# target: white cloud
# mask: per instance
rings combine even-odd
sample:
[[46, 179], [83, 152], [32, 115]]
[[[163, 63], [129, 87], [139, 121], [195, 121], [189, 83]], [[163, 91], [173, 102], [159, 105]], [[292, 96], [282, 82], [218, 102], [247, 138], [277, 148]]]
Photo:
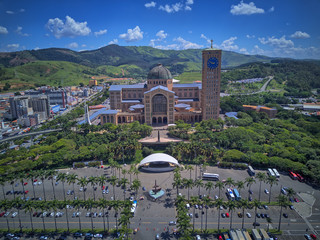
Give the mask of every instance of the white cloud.
[[118, 44], [118, 39], [114, 39], [107, 44], [109, 45], [114, 44]]
[[254, 54], [262, 55], [265, 54], [265, 51], [262, 49], [257, 45], [256, 44], [251, 52]]
[[101, 35], [103, 35], [107, 33], [107, 29], [103, 29], [105, 30], [101, 30], [97, 32], [94, 32], [94, 35], [97, 37]]
[[155, 43], [158, 42], [160, 42], [167, 38], [167, 36], [168, 34], [163, 31], [165, 30], [161, 30], [156, 34], [157, 38], [158, 39], [151, 39], [149, 45], [153, 47], [155, 47]]
[[273, 36], [270, 38], [269, 36], [268, 39], [262, 38], [258, 38], [261, 43], [263, 44], [267, 44], [273, 46], [277, 48], [284, 48], [293, 47], [294, 45], [294, 44], [291, 40], [287, 40], [284, 35], [280, 38], [276, 38]]
[[194, 4], [194, 1], [192, 0], [187, 0], [185, 4], [186, 5], [185, 8], [186, 11], [190, 11], [193, 9], [189, 6], [192, 5]]
[[21, 46], [18, 44], [9, 44], [8, 43], [7, 48], [12, 51], [16, 50]]
[[206, 40], [207, 42], [207, 43], [211, 44], [211, 40], [208, 38], [203, 34], [201, 34], [200, 38], [202, 38]]
[[171, 6], [167, 4], [165, 6], [161, 5], [159, 8], [159, 9], [167, 12], [168, 13], [173, 13], [178, 12], [183, 9], [183, 4], [181, 3], [174, 3], [176, 4], [172, 4]]
[[310, 38], [310, 35], [308, 33], [300, 31], [297, 31], [289, 37], [293, 38], [300, 39]]
[[163, 31], [165, 30], [161, 30], [155, 35], [159, 38], [158, 39], [162, 40], [166, 38], [168, 34]]
[[270, 12], [274, 12], [275, 9], [273, 5], [268, 11]]
[[255, 35], [249, 35], [247, 34], [246, 36], [248, 39], [255, 38]]
[[25, 9], [20, 9], [19, 11], [20, 13], [25, 12]]
[[39, 50], [41, 48], [38, 47], [36, 47], [32, 50]]
[[79, 47], [78, 43], [74, 42], [71, 43], [66, 46], [69, 48], [74, 48], [72, 49], [77, 48]]
[[164, 46], [162, 45], [155, 46], [155, 48], [167, 50], [170, 49], [180, 50], [191, 49], [198, 49], [203, 47], [203, 45], [198, 45], [200, 44], [193, 43], [182, 38], [183, 37], [177, 37], [179, 38], [175, 38], [173, 41], [177, 42], [176, 44], [172, 44]]
[[152, 1], [150, 3], [146, 3], [144, 6], [147, 8], [154, 7], [156, 6], [156, 2]]
[[16, 31], [15, 32], [20, 35], [23, 36], [29, 36], [29, 34], [25, 33], [22, 32], [22, 29], [24, 29], [20, 26], [18, 26]]
[[235, 45], [234, 42], [237, 38], [238, 37], [230, 37], [230, 38], [222, 42], [222, 45], [221, 43], [220, 48], [222, 48], [224, 50], [230, 51], [234, 51], [239, 49], [238, 45]]
[[194, 2], [193, 0], [187, 0], [185, 4], [187, 5], [191, 5], [195, 3]]
[[9, 14], [14, 14], [14, 12], [9, 10], [7, 10], [6, 13]]
[[244, 54], [249, 54], [246, 48], [241, 48], [239, 51]]
[[245, 3], [244, 4], [242, 0], [238, 5], [232, 5], [231, 8], [230, 13], [234, 15], [246, 15], [259, 14], [264, 13], [264, 9], [258, 8], [257, 8], [253, 2], [248, 3], [250, 4]]
[[61, 19], [57, 18], [53, 19], [49, 19], [46, 25], [47, 29], [57, 38], [65, 37], [69, 37], [86, 36], [90, 34], [91, 30], [87, 25], [87, 22], [76, 22], [75, 20], [68, 16], [66, 16], [66, 20], [64, 23]]
[[131, 42], [136, 41], [143, 39], [143, 33], [140, 29], [139, 26], [137, 26], [133, 29], [129, 29], [128, 28], [127, 33], [121, 34], [120, 33], [119, 38], [123, 39], [127, 42]]
[[0, 34], [8, 34], [8, 31], [6, 27], [0, 26]]
[[82, 48], [87, 46], [85, 45], [87, 44], [82, 44], [81, 46]]
[[185, 6], [185, 10], [187, 11], [191, 11], [193, 9], [189, 6]]

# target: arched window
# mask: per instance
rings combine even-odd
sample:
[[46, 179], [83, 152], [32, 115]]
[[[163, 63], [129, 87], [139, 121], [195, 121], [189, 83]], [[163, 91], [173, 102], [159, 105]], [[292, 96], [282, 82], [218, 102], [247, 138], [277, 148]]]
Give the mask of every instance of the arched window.
[[167, 114], [167, 100], [165, 96], [161, 94], [156, 94], [152, 99], [152, 110], [153, 114]]

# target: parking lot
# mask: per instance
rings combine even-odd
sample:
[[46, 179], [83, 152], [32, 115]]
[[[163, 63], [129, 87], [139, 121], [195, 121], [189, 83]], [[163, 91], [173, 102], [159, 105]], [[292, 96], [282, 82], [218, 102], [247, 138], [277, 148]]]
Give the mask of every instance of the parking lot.
[[[137, 198], [144, 196], [144, 200], [138, 200], [137, 206], [134, 217], [132, 218], [130, 227], [138, 230], [132, 239], [154, 239], [157, 234], [167, 239], [173, 237], [174, 225], [169, 225], [169, 221], [176, 221], [176, 213], [174, 203], [176, 196], [176, 189], [172, 189], [173, 172], [161, 173], [145, 173], [141, 172], [138, 177], [146, 191], [139, 189]], [[320, 226], [320, 192], [307, 184], [292, 180], [289, 176], [281, 174], [278, 184], [273, 186], [271, 190], [271, 201], [275, 201], [280, 192], [281, 187], [293, 188], [297, 194], [295, 196], [300, 202], [293, 202], [294, 210], [288, 208], [282, 210], [288, 217], [282, 217], [281, 229], [284, 235], [279, 239], [301, 239], [305, 232], [318, 234]], [[86, 216], [89, 211], [85, 209], [71, 209], [61, 210], [62, 216], [56, 218], [57, 228], [66, 228], [67, 218], [68, 213], [70, 228], [79, 228], [79, 221], [83, 229], [91, 229], [91, 218]], [[205, 229], [207, 210], [207, 228], [218, 229], [218, 208], [197, 209], [193, 212], [192, 206], [189, 211], [193, 215], [189, 222], [193, 225], [193, 219], [197, 229]], [[258, 209], [256, 213], [269, 215], [271, 222], [268, 226], [266, 218], [257, 218], [261, 228], [278, 228], [280, 206], [269, 206], [268, 209]], [[224, 180], [230, 177], [235, 181], [243, 181], [249, 176], [246, 170], [222, 169], [215, 167], [207, 167], [206, 172], [216, 173], [220, 174], [220, 180]], [[68, 173], [76, 173], [79, 178], [85, 176], [98, 176], [104, 174], [111, 175], [110, 169], [85, 168], [75, 170], [71, 169], [59, 170]], [[42, 229], [44, 219], [46, 229], [55, 229], [54, 217], [49, 217], [53, 210], [44, 215], [32, 217], [34, 228]], [[43, 184], [38, 184], [34, 186], [36, 198], [44, 200], [43, 188], [44, 186], [47, 200], [53, 200], [53, 192], [50, 180], [44, 180]], [[155, 183], [155, 179], [159, 186], [165, 190], [166, 194], [155, 202], [148, 199], [147, 193]], [[73, 195], [67, 193], [73, 191], [73, 186], [65, 183], [66, 199], [72, 199], [76, 197], [83, 200], [83, 194], [80, 190], [80, 186], [76, 184]], [[94, 229], [104, 229], [102, 209], [91, 209], [98, 214], [93, 219]], [[250, 229], [255, 219], [254, 209], [245, 209], [244, 227]], [[115, 213], [113, 209], [105, 209], [109, 216], [105, 218], [105, 227], [114, 228], [116, 224]], [[232, 221], [232, 228], [242, 228], [242, 218], [238, 218], [238, 212], [242, 212], [242, 209], [234, 209]], [[99, 186], [95, 192], [96, 199], [103, 198], [111, 200], [113, 193], [113, 189], [108, 182], [109, 194], [103, 194]], [[31, 229], [29, 213], [20, 210], [20, 215], [23, 228]], [[9, 222], [10, 228], [19, 228], [18, 218], [11, 215], [16, 210], [11, 210], [7, 218]], [[56, 185], [54, 180], [55, 193], [57, 198], [63, 200], [63, 187], [61, 182]], [[253, 199], [258, 199], [259, 193], [259, 180], [251, 186]], [[270, 195], [265, 193], [264, 189], [270, 189], [269, 185], [262, 183], [261, 201], [267, 202]], [[229, 229], [231, 216], [220, 219], [220, 228]], [[26, 196], [33, 199], [33, 189], [31, 181], [27, 181], [28, 183], [25, 187], [25, 191], [29, 191]], [[119, 187], [115, 187], [116, 199], [123, 200], [123, 190]], [[89, 184], [85, 193], [87, 198], [93, 198], [93, 187]], [[247, 186], [240, 191], [242, 198], [247, 199], [249, 194]], [[1, 228], [7, 229], [7, 222], [5, 217], [0, 217]], [[15, 182], [13, 186], [14, 191], [22, 191], [21, 183]], [[190, 191], [190, 196], [198, 196], [198, 187], [193, 187]], [[190, 178], [190, 171], [181, 171], [182, 178]], [[211, 199], [218, 195], [218, 189], [212, 189], [210, 195]], [[200, 195], [208, 195], [208, 191], [202, 186], [200, 190]], [[4, 192], [12, 191], [12, 185], [5, 185]], [[221, 198], [227, 201], [225, 190], [221, 190]], [[188, 189], [178, 189], [187, 198]], [[230, 213], [228, 209], [222, 209], [220, 213]], [[7, 199], [13, 199], [13, 194], [8, 194]], [[195, 179], [195, 170], [192, 170], [192, 178]], [[130, 197], [130, 191], [126, 191], [126, 197]], [[72, 215], [81, 211], [79, 217]], [[246, 212], [251, 213], [251, 218], [247, 217]], [[15, 197], [23, 197], [23, 194], [19, 194]], [[34, 212], [43, 212], [40, 208]], [[128, 173], [126, 177], [130, 180]], [[132, 179], [137, 177], [132, 175]], [[197, 213], [198, 217], [193, 214]]]

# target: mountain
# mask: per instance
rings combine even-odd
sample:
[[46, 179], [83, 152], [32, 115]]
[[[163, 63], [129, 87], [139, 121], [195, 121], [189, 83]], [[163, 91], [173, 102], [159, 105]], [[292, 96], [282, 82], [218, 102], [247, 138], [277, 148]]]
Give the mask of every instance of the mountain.
[[[53, 48], [37, 50], [28, 50], [17, 52], [5, 53], [0, 53], [0, 64], [6, 67], [12, 67], [35, 61], [65, 61], [79, 64], [91, 67], [96, 67], [104, 65], [118, 66], [123, 65], [135, 65], [148, 71], [152, 67], [157, 63], [161, 63], [166, 66], [170, 67], [177, 65], [185, 70], [201, 70], [202, 49], [174, 50], [162, 50], [150, 47], [142, 46], [138, 47], [132, 46], [127, 46], [109, 45], [102, 48], [95, 50], [78, 52], [67, 49], [57, 48]], [[232, 67], [251, 62], [269, 62], [274, 58], [256, 55], [246, 55], [228, 51], [223, 51], [222, 58], [222, 68]]]

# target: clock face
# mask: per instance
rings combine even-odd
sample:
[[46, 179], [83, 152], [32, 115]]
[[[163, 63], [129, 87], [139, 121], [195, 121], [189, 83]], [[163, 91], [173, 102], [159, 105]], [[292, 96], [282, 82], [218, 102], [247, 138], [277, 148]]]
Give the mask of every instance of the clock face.
[[212, 57], [208, 59], [207, 64], [208, 68], [213, 69], [217, 68], [219, 64], [219, 60], [217, 58], [213, 57]]

